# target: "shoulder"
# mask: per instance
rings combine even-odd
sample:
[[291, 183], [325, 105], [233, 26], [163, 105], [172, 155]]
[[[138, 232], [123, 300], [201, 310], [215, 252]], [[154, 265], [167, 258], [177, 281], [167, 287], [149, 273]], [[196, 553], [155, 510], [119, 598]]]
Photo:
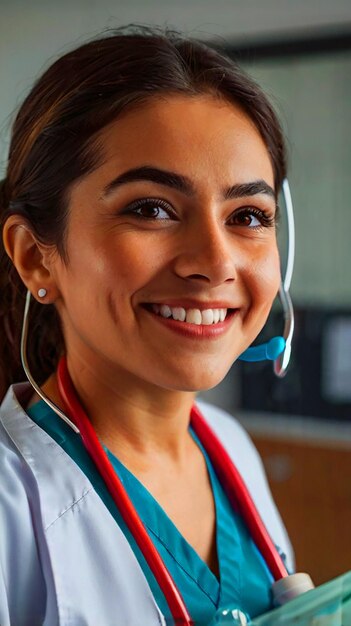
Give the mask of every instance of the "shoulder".
[[274, 542], [286, 556], [288, 568], [291, 572], [294, 568], [294, 557], [292, 547], [284, 525], [273, 499], [268, 483], [262, 461], [249, 435], [237, 419], [225, 411], [215, 406], [202, 401], [196, 401], [197, 405], [205, 419], [217, 436], [241, 475], [252, 497], [264, 523]]
[[[40, 514], [40, 523], [47, 529], [58, 517], [76, 501], [81, 499], [84, 494], [92, 489], [91, 484], [75, 463], [53, 439], [29, 417], [23, 408], [27, 399], [30, 388], [28, 383], [20, 383], [10, 388], [0, 408], [0, 457], [4, 476], [8, 484], [24, 492], [27, 501], [31, 506], [31, 519], [36, 520], [34, 513]], [[67, 476], [70, 480], [68, 489]], [[34, 508], [33, 502], [39, 506]]]
[[17, 444], [16, 429], [16, 423], [18, 418], [23, 410], [18, 401], [11, 387], [7, 393], [0, 407], [0, 464], [2, 480], [0, 491], [0, 495], [3, 501], [6, 494], [13, 493], [19, 506], [21, 502], [20, 493], [27, 490], [30, 479], [30, 474], [26, 461]]
[[[20, 412], [20, 407], [14, 406], [10, 399], [13, 392], [9, 391], [0, 409], [0, 473], [1, 477], [0, 492], [0, 623], [6, 625], [12, 623], [20, 623], [24, 613], [28, 616], [28, 624], [42, 623], [45, 611], [46, 593], [36, 538], [35, 527], [35, 521], [39, 507], [35, 485], [31, 471], [25, 459], [20, 453], [16, 445], [16, 439], [10, 427], [13, 420], [13, 412]], [[18, 604], [21, 597], [21, 606]]]
[[[23, 623], [23, 616], [26, 615], [26, 626], [36, 626], [40, 624], [66, 624], [68, 614], [75, 623], [113, 624], [117, 608], [123, 624], [144, 625], [163, 624], [163, 618], [153, 598], [145, 577], [125, 536], [83, 472], [58, 444], [28, 416], [21, 406], [27, 390], [26, 386], [16, 386], [9, 391], [0, 409], [0, 526], [0, 626]], [[132, 594], [139, 596], [138, 604], [132, 601]]]

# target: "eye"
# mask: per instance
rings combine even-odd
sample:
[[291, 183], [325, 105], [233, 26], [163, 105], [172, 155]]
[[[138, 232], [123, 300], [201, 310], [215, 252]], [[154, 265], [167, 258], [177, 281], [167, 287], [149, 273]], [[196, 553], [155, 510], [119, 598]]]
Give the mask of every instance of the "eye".
[[254, 229], [273, 226], [275, 222], [275, 218], [270, 215], [264, 211], [260, 209], [252, 207], [246, 207], [240, 209], [236, 211], [230, 216], [229, 221], [229, 225], [236, 225]]
[[168, 220], [175, 216], [172, 207], [168, 203], [161, 199], [147, 198], [136, 200], [123, 212], [135, 215], [140, 219], [151, 220]]

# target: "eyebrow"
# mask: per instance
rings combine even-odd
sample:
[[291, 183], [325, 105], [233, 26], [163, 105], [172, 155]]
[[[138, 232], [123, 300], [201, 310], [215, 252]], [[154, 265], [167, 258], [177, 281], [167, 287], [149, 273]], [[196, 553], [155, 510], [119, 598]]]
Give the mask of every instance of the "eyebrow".
[[[149, 166], [144, 166], [128, 170], [112, 180], [105, 186], [100, 197], [105, 199], [113, 193], [118, 188], [125, 184], [133, 182], [144, 181], [152, 182], [175, 189], [188, 196], [195, 196], [195, 188], [191, 181], [188, 177], [169, 171]], [[275, 194], [274, 189], [263, 180], [257, 180], [247, 183], [236, 184], [224, 190], [222, 195], [225, 200], [260, 194], [265, 194], [275, 199]]]
[[248, 183], [236, 184], [232, 186], [225, 190], [224, 194], [224, 199], [228, 200], [247, 196], [252, 196], [260, 194], [264, 194], [275, 199], [276, 195], [274, 189], [263, 180], [258, 180]]
[[169, 171], [149, 166], [143, 166], [141, 167], [131, 169], [123, 173], [114, 179], [103, 189], [102, 195], [103, 199], [107, 197], [112, 193], [120, 186], [131, 182], [146, 181], [152, 182], [172, 188], [182, 192], [186, 195], [190, 196], [195, 194], [194, 188], [190, 180], [185, 176]]

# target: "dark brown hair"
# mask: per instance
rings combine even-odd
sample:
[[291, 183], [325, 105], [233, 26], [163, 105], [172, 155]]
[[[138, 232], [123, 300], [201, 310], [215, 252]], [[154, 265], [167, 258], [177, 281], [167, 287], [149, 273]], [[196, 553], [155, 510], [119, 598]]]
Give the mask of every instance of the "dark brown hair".
[[[128, 27], [115, 31], [105, 33], [103, 37], [89, 42], [59, 58], [38, 80], [20, 108], [13, 125], [6, 177], [0, 187], [0, 225], [12, 214], [20, 214], [30, 226], [38, 239], [44, 243], [55, 245], [62, 258], [67, 261], [65, 246], [65, 231], [70, 189], [73, 183], [91, 171], [98, 165], [101, 154], [98, 142], [99, 131], [125, 111], [142, 103], [160, 93], [193, 95], [212, 93], [241, 107], [252, 120], [263, 138], [272, 162], [277, 194], [285, 174], [285, 152], [282, 132], [274, 110], [261, 90], [231, 59], [204, 44], [184, 38], [177, 33], [139, 27]], [[0, 318], [0, 399], [9, 384], [25, 378], [20, 362], [19, 352], [20, 332], [26, 289], [0, 243], [0, 285], [1, 295]], [[41, 305], [35, 302], [32, 306], [31, 328], [28, 346], [29, 361], [35, 378], [41, 384], [55, 369], [58, 358], [64, 347], [60, 323], [53, 305]]]

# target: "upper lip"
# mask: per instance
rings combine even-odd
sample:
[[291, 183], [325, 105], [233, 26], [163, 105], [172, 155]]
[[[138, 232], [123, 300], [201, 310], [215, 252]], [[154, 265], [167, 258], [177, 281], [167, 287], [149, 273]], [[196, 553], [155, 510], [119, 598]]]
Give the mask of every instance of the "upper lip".
[[166, 300], [155, 300], [146, 304], [150, 305], [154, 304], [163, 305], [167, 305], [171, 307], [181, 307], [185, 309], [198, 309], [201, 311], [209, 309], [234, 309], [239, 307], [235, 306], [227, 301], [223, 300], [211, 301], [206, 302], [192, 299], [175, 299], [171, 298]]

